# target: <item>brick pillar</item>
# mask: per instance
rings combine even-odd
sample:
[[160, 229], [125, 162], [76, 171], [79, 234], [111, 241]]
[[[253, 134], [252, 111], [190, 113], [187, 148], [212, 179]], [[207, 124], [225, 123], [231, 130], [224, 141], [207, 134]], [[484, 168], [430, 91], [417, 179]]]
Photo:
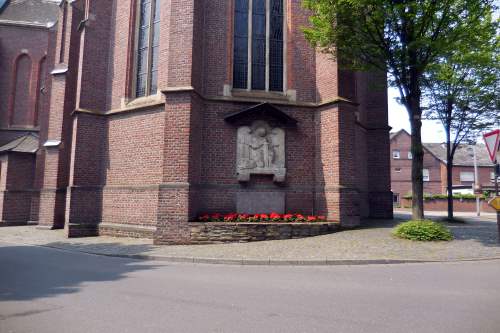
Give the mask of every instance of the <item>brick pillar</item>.
[[102, 191], [104, 180], [104, 172], [103, 168], [106, 160], [107, 142], [107, 121], [104, 117], [95, 115], [80, 113], [76, 113], [73, 120], [73, 132], [69, 184], [67, 192], [65, 221], [67, 221], [65, 227], [68, 237], [98, 236], [98, 225], [101, 221], [103, 200], [102, 195]]
[[[102, 218], [102, 190], [104, 182], [103, 164], [106, 158], [107, 138], [107, 119], [97, 114], [107, 108], [106, 99], [107, 69], [110, 44], [100, 42], [109, 39], [112, 16], [108, 14], [112, 11], [113, 1], [92, 0], [86, 3], [89, 7], [85, 9], [92, 18], [88, 20], [78, 36], [79, 40], [78, 77], [76, 83], [76, 110], [72, 119], [72, 145], [69, 172], [69, 183], [67, 193], [65, 215], [67, 236], [72, 237], [94, 236], [98, 234], [98, 226]], [[80, 110], [89, 110], [96, 114], [86, 113]]]
[[83, 11], [79, 2], [64, 3], [60, 13], [55, 56], [55, 65], [51, 73], [51, 83], [50, 104], [47, 124], [41, 128], [41, 137], [48, 140], [44, 144], [45, 154], [43, 180], [43, 186], [40, 192], [40, 201], [39, 226], [49, 228], [64, 228], [65, 216], [66, 193], [69, 177], [69, 163], [71, 148], [71, 114], [75, 108], [75, 92], [78, 71], [79, 45], [78, 23], [82, 20]]
[[196, 188], [200, 178], [201, 148], [201, 119], [200, 115], [201, 107], [201, 102], [194, 91], [180, 91], [166, 94], [166, 104], [165, 109], [166, 113], [165, 132], [164, 155], [163, 182], [159, 190], [158, 216], [157, 229], [155, 236], [155, 244], [190, 244], [190, 229], [188, 224], [197, 214], [197, 199], [198, 193]]
[[358, 73], [358, 97], [365, 107], [365, 114], [361, 120], [367, 129], [366, 142], [366, 167], [368, 170], [368, 194], [369, 216], [373, 218], [392, 218], [393, 214], [393, 208], [390, 173], [390, 141], [388, 121], [388, 110], [386, 77], [385, 73]]
[[166, 84], [162, 88], [166, 100], [165, 105], [165, 120], [163, 184], [159, 188], [157, 227], [154, 239], [156, 244], [185, 244], [190, 242], [190, 229], [188, 223], [197, 213], [197, 187], [200, 178], [201, 148], [201, 115], [202, 103], [195, 90], [200, 89], [201, 67], [202, 60], [199, 50], [203, 47], [200, 27], [203, 22], [203, 9], [202, 2], [193, 0], [171, 0], [169, 21], [170, 37], [168, 51], [168, 78], [160, 77], [160, 83]]
[[64, 205], [66, 189], [61, 186], [62, 181], [60, 171], [61, 157], [63, 149], [62, 136], [62, 130], [64, 107], [64, 102], [66, 80], [65, 76], [57, 75], [52, 78], [51, 104], [49, 116], [49, 121], [48, 138], [53, 141], [46, 142], [54, 145], [45, 147], [45, 153], [43, 182], [43, 186], [40, 191], [39, 218], [39, 225], [43, 227], [52, 228], [62, 228], [64, 225]]
[[316, 215], [327, 215], [329, 219], [338, 220], [343, 226], [352, 227], [360, 224], [359, 199], [359, 193], [356, 187], [356, 176], [355, 121], [355, 115], [356, 107], [345, 103], [321, 107], [316, 112], [316, 131], [317, 135], [316, 150], [316, 186], [315, 205]]

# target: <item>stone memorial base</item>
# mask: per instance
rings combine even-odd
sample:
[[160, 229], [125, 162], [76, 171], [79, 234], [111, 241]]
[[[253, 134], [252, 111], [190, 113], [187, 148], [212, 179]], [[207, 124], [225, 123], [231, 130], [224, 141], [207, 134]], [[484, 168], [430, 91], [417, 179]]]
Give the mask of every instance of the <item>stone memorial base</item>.
[[267, 214], [272, 212], [280, 214], [285, 214], [285, 193], [281, 192], [238, 192], [237, 195], [237, 203], [236, 212], [240, 214]]

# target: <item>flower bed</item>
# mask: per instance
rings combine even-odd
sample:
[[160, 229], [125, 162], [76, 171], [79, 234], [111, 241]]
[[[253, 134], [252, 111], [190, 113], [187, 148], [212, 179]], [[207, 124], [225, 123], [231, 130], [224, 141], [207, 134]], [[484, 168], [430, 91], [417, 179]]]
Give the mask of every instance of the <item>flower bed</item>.
[[326, 216], [317, 216], [311, 215], [307, 216], [300, 214], [280, 214], [276, 213], [264, 214], [242, 214], [234, 213], [224, 214], [216, 213], [214, 214], [204, 214], [199, 217], [197, 221], [204, 222], [227, 222], [256, 223], [260, 222], [267, 223], [271, 222], [282, 223], [294, 223], [292, 222], [303, 223], [327, 222]]
[[211, 214], [203, 214], [197, 218], [196, 222], [190, 222], [190, 244], [207, 244], [237, 242], [248, 242], [270, 240], [280, 240], [316, 236], [336, 232], [340, 226], [339, 222], [327, 221], [326, 216], [319, 216], [296, 214], [280, 214], [276, 213], [264, 214], [244, 214], [232, 213], [226, 214], [215, 213]]

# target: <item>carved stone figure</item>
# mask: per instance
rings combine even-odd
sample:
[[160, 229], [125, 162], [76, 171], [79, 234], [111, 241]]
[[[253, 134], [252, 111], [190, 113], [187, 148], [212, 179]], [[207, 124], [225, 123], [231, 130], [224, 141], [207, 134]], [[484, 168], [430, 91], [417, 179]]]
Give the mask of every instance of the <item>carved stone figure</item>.
[[250, 181], [250, 174], [265, 174], [274, 175], [274, 182], [283, 182], [286, 176], [285, 161], [285, 133], [283, 129], [279, 128], [271, 128], [266, 121], [256, 121], [250, 126], [243, 126], [238, 129], [237, 136], [237, 172], [239, 181]]

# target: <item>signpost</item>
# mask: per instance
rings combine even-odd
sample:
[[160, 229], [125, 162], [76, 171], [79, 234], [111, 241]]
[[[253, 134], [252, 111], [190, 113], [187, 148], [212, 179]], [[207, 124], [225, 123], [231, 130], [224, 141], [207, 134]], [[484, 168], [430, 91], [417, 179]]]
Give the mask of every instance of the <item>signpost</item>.
[[495, 197], [487, 203], [497, 211], [497, 222], [499, 237], [500, 241], [500, 196], [498, 183], [498, 179], [500, 175], [500, 168], [497, 157], [499, 149], [500, 139], [500, 129], [484, 134], [483, 136], [489, 155], [490, 159], [495, 165], [494, 169], [495, 183]]

